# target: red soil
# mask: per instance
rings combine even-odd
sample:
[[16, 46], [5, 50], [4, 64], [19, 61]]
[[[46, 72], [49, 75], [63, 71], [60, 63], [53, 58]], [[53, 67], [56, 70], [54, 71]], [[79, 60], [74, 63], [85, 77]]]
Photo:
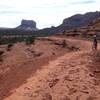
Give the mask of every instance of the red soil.
[[[94, 76], [91, 70], [89, 65], [91, 65], [92, 60], [90, 55], [91, 53], [91, 42], [82, 40], [70, 39], [66, 39], [68, 44], [73, 45], [79, 48], [79, 50], [72, 50], [68, 48], [63, 48], [59, 45], [56, 45], [55, 42], [57, 42], [61, 41], [66, 38], [50, 37], [48, 41], [48, 38], [44, 39], [40, 39], [36, 41], [35, 45], [27, 46], [23, 43], [18, 43], [13, 46], [11, 50], [12, 51], [5, 51], [6, 47], [3, 49], [5, 52], [3, 56], [3, 62], [1, 62], [0, 69], [0, 100], [99, 100], [100, 96], [100, 86], [99, 82], [97, 85], [97, 80], [100, 80], [100, 79]], [[91, 66], [94, 67], [95, 65]]]

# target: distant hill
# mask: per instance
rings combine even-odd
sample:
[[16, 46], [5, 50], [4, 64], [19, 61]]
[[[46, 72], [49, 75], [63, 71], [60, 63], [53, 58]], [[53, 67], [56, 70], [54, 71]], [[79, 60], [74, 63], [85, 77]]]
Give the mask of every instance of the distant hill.
[[100, 33], [100, 17], [90, 23], [88, 26], [89, 27], [95, 30], [98, 30]]
[[64, 19], [62, 24], [57, 27], [59, 31], [68, 30], [79, 27], [82, 27], [87, 25], [93, 21], [94, 20], [100, 17], [100, 12], [96, 11], [97, 12], [90, 12], [83, 14], [77, 14], [68, 18]]
[[29, 34], [37, 36], [44, 36], [53, 35], [57, 33], [61, 33], [60, 34], [65, 30], [66, 31], [71, 31], [69, 30], [74, 31], [75, 31], [75, 29], [79, 30], [80, 31], [84, 31], [82, 32], [87, 31], [85, 32], [89, 31], [89, 27], [91, 30], [93, 29], [99, 30], [100, 28], [98, 29], [96, 28], [98, 27], [93, 28], [95, 27], [92, 27], [92, 25], [95, 25], [94, 22], [95, 20], [95, 23], [97, 22], [96, 19], [98, 19], [100, 16], [100, 12], [98, 11], [94, 12], [90, 12], [83, 14], [77, 14], [63, 20], [62, 24], [56, 27], [53, 26], [53, 27], [41, 29], [42, 30], [38, 29], [37, 30], [36, 23], [36, 22], [32, 20], [23, 20], [21, 21], [21, 25], [17, 26], [19, 27], [13, 28], [0, 28], [0, 33], [1, 35], [5, 34], [9, 34], [7, 35], [12, 34], [12, 35], [19, 34]]
[[83, 37], [90, 37], [94, 35], [95, 34], [97, 34], [99, 40], [100, 38], [100, 17], [96, 19], [91, 22], [87, 25], [82, 27], [78, 27], [74, 29], [70, 30], [65, 33], [67, 36], [75, 36], [79, 35]]
[[100, 17], [98, 18], [93, 21], [87, 26], [80, 28], [79, 30], [87, 34], [90, 34], [91, 35], [96, 33], [97, 34], [100, 36]]
[[36, 26], [36, 22], [32, 20], [22, 20], [21, 23], [22, 24], [15, 29], [27, 30], [31, 30], [35, 31], [38, 30]]

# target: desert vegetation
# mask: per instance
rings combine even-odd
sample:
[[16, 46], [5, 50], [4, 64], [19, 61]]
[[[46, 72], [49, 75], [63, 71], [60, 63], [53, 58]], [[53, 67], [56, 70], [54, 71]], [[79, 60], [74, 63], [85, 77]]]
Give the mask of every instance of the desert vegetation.
[[11, 43], [7, 45], [7, 51], [10, 51], [13, 45], [13, 43], [12, 45]]
[[4, 51], [0, 51], [0, 62], [3, 62], [3, 57]]
[[35, 41], [36, 37], [35, 37], [31, 36], [33, 37], [29, 37], [25, 39], [26, 45], [35, 44]]

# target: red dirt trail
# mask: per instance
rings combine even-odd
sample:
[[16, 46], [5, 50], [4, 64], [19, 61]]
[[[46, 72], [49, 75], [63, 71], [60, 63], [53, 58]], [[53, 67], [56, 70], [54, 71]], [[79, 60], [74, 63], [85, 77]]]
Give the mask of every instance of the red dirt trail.
[[[100, 84], [97, 84], [97, 80], [99, 83], [100, 78], [95, 77], [89, 67], [92, 61], [90, 55], [92, 53], [91, 49], [91, 45], [92, 43], [88, 41], [72, 39], [66, 39], [69, 41], [74, 42], [72, 43], [76, 45], [81, 48], [80, 49], [79, 51], [71, 52], [66, 52], [66, 53], [63, 51], [64, 54], [59, 54], [55, 59], [51, 60], [53, 58], [51, 57], [48, 62], [47, 58], [43, 59], [44, 58], [40, 58], [36, 60], [29, 60], [25, 59], [25, 62], [22, 63], [16, 66], [17, 65], [15, 65], [9, 69], [9, 65], [6, 69], [7, 71], [4, 72], [1, 77], [0, 85], [4, 87], [0, 87], [0, 100], [100, 100]], [[51, 37], [53, 39], [59, 39], [61, 38]], [[23, 54], [23, 58], [25, 58], [24, 56]], [[7, 92], [7, 96], [6, 94]]]

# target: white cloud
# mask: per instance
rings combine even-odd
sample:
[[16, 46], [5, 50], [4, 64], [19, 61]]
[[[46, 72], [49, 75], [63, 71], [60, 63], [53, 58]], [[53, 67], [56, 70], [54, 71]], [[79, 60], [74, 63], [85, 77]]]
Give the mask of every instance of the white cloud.
[[14, 27], [18, 25], [22, 19], [29, 19], [34, 20], [36, 21], [39, 28], [47, 27], [53, 25], [58, 25], [62, 23], [63, 19], [77, 13], [84, 13], [86, 12], [100, 10], [99, 6], [100, 2], [100, 0], [69, 0], [0, 0], [0, 27], [4, 26], [7, 27]]

